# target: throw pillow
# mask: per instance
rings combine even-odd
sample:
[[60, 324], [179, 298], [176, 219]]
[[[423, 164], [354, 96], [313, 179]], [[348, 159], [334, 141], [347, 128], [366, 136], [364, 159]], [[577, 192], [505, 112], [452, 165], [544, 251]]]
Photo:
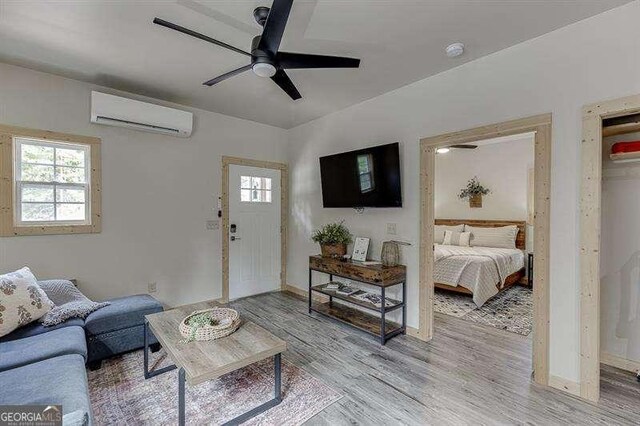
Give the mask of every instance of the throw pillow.
[[55, 302], [56, 306], [48, 312], [42, 317], [41, 322], [46, 326], [50, 326], [59, 324], [70, 318], [77, 317], [84, 318], [92, 312], [110, 304], [109, 302], [94, 302], [89, 299], [77, 288], [69, 280], [48, 280], [38, 282], [49, 298]]
[[0, 276], [0, 337], [4, 336], [16, 329], [40, 318], [48, 312], [53, 306], [53, 304], [46, 294], [39, 286], [35, 277], [27, 267], [17, 271], [5, 274]]
[[468, 248], [471, 235], [471, 232], [457, 232], [446, 230], [444, 235], [443, 244], [445, 245], [464, 246]]
[[499, 248], [506, 248], [515, 249], [516, 247], [515, 243], [518, 232], [518, 227], [514, 225], [499, 227], [475, 227], [466, 225], [465, 231], [469, 231], [472, 235], [470, 243], [471, 246], [477, 246]]
[[439, 244], [443, 244], [445, 231], [447, 230], [457, 232], [464, 232], [464, 224], [459, 225], [434, 225], [434, 243]]

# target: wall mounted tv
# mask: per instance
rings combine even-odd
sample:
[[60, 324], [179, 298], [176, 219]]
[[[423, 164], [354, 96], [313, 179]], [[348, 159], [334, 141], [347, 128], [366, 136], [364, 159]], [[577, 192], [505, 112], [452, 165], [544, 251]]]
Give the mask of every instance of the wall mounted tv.
[[384, 145], [327, 156], [320, 158], [320, 164], [323, 205], [326, 208], [348, 207], [352, 208], [369, 207], [402, 207], [400, 162], [399, 161], [399, 143]]

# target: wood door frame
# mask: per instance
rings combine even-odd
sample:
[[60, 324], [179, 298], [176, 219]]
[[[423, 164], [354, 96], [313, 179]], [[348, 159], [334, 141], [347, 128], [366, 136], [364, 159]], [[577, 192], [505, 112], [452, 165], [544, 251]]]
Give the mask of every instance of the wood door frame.
[[602, 119], [611, 118], [640, 112], [640, 95], [626, 97], [588, 105], [583, 108], [583, 123], [581, 147], [581, 168], [582, 172], [580, 194], [580, 396], [593, 402], [599, 400], [600, 374], [600, 249], [601, 203], [602, 155], [603, 137], [602, 132]]
[[280, 170], [281, 174], [280, 180], [281, 190], [281, 213], [280, 217], [281, 225], [281, 262], [280, 289], [282, 290], [286, 287], [285, 283], [286, 279], [287, 239], [288, 205], [289, 192], [288, 181], [288, 165], [284, 163], [257, 160], [237, 157], [222, 156], [222, 188], [221, 192], [222, 204], [222, 295], [221, 302], [226, 304], [229, 300], [229, 187], [229, 165], [245, 166], [269, 169]]
[[536, 258], [536, 271], [534, 275], [534, 287], [533, 366], [535, 373], [534, 381], [545, 386], [549, 384], [549, 250], [550, 224], [550, 204], [552, 129], [552, 115], [549, 113], [475, 128], [421, 139], [420, 144], [420, 252], [419, 301], [419, 326], [417, 337], [426, 341], [431, 340], [433, 336], [433, 296], [434, 292], [433, 269], [434, 209], [435, 151], [439, 147], [531, 132], [535, 132], [534, 175], [535, 200], [534, 207], [534, 250]]

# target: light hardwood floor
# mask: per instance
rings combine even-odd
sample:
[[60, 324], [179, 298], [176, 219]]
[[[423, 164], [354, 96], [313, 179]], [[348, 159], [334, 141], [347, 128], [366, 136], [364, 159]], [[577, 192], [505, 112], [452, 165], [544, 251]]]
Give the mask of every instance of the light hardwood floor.
[[231, 303], [244, 317], [261, 325], [288, 342], [288, 348], [283, 357], [341, 392], [345, 396], [308, 421], [308, 425], [381, 424], [435, 424], [439, 425], [480, 424], [636, 424], [640, 424], [640, 386], [632, 374], [603, 365], [600, 404], [594, 405], [552, 389], [539, 387], [531, 381], [531, 341], [522, 336], [462, 321], [457, 318], [436, 314], [434, 339], [429, 344], [407, 336], [400, 336], [391, 340], [383, 347], [371, 336], [315, 314], [308, 315], [306, 301], [288, 293], [271, 293], [238, 300]]

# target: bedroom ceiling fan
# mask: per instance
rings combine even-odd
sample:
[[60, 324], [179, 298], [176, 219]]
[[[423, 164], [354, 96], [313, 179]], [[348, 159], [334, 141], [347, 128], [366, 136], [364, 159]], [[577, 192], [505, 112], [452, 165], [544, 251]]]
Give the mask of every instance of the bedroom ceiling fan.
[[280, 44], [294, 0], [274, 0], [271, 8], [261, 6], [256, 8], [253, 13], [256, 22], [264, 28], [262, 34], [254, 37], [252, 41], [250, 53], [181, 26], [155, 17], [153, 23], [188, 35], [250, 57], [252, 61], [247, 65], [221, 75], [205, 82], [204, 85], [211, 86], [250, 69], [257, 75], [261, 77], [269, 77], [294, 100], [301, 99], [301, 95], [285, 71], [285, 69], [336, 68], [359, 68], [360, 59], [341, 57], [283, 52], [278, 51]]

